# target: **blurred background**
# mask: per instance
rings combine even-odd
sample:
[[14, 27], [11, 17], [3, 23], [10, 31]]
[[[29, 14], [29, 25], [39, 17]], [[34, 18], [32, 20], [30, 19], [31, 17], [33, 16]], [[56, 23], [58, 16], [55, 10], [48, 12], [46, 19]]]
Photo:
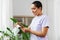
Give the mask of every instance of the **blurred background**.
[[[13, 29], [13, 22], [11, 22], [10, 18], [12, 17], [16, 18], [19, 22], [23, 22], [24, 24], [29, 25], [30, 24], [32, 19], [34, 16], [31, 11], [30, 6], [33, 1], [36, 1], [34, 0], [0, 0], [0, 30], [4, 30], [5, 32], [6, 28], [7, 27], [11, 27], [9, 28]], [[48, 33], [48, 39], [51, 40], [60, 40], [60, 30], [59, 32], [60, 28], [60, 0], [38, 0], [42, 2], [43, 8], [43, 14], [47, 14], [49, 18], [49, 25], [50, 27]]]

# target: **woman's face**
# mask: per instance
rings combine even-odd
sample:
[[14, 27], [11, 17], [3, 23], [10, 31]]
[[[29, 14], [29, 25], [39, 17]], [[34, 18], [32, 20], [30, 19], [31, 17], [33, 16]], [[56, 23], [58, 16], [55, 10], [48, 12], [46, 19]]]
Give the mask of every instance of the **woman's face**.
[[33, 3], [31, 6], [32, 13], [36, 16], [40, 15], [41, 9], [42, 8], [37, 8]]

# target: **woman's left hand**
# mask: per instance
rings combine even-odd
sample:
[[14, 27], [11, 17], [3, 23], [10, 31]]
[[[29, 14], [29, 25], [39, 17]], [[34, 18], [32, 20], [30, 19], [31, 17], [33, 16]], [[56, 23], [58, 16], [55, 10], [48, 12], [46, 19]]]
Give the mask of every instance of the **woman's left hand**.
[[28, 28], [24, 28], [25, 32], [30, 32], [30, 29]]
[[30, 29], [25, 27], [20, 27], [20, 29], [24, 32], [30, 32]]

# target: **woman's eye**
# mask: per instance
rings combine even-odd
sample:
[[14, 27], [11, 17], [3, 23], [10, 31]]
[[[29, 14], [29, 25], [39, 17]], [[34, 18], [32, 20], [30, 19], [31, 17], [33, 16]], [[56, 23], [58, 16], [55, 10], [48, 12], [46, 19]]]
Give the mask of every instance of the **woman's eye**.
[[35, 9], [34, 7], [33, 9]]
[[32, 8], [33, 10], [37, 8]]

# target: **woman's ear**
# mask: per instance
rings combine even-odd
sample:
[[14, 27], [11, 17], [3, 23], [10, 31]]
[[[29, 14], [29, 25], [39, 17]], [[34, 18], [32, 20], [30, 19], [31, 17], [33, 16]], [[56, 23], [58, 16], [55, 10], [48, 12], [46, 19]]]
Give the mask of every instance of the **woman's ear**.
[[41, 6], [40, 8], [39, 6], [39, 10], [42, 10]]

